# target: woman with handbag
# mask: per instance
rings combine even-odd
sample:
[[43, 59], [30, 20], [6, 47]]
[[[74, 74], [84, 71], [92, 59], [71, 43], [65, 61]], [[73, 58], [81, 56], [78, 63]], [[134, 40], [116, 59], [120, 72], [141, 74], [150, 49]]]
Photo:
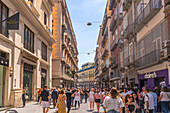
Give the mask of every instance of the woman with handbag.
[[26, 93], [25, 89], [23, 89], [22, 96], [23, 106], [21, 107], [25, 107], [26, 99], [27, 101], [28, 97]]
[[99, 112], [100, 106], [100, 104], [102, 97], [99, 93], [99, 90], [97, 90], [95, 96], [95, 101], [97, 108], [98, 112], [101, 113]]
[[59, 113], [66, 113], [66, 105], [65, 101], [66, 99], [66, 95], [65, 95], [63, 90], [60, 90], [60, 95], [59, 93], [58, 100], [56, 105], [58, 112]]
[[168, 109], [170, 101], [170, 92], [169, 92], [167, 87], [165, 87], [167, 86], [163, 87], [162, 92], [160, 94], [160, 100], [163, 113], [168, 113]]

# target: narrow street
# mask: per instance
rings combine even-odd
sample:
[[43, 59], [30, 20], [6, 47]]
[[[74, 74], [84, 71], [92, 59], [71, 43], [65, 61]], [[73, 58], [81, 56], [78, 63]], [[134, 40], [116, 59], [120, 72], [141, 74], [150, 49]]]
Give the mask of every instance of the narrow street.
[[[25, 108], [14, 108], [10, 110], [15, 110], [19, 113], [43, 113], [41, 105], [37, 105], [37, 103], [31, 103], [27, 104]], [[76, 108], [72, 107], [71, 113], [97, 113], [96, 104], [95, 107], [94, 111], [90, 111], [89, 103], [90, 105], [89, 101], [88, 103], [84, 103], [80, 105], [82, 106], [78, 109], [74, 109]], [[51, 105], [51, 108], [49, 112], [47, 113], [56, 113], [54, 108], [53, 110]], [[103, 113], [103, 110], [101, 106], [100, 113]], [[0, 112], [1, 113], [5, 113], [5, 111], [1, 111], [3, 112]]]

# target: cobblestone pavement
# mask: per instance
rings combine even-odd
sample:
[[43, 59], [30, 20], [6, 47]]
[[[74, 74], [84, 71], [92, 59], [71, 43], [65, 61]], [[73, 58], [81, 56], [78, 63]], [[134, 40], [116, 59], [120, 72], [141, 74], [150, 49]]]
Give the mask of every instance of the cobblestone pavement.
[[[30, 103], [26, 105], [25, 108], [14, 108], [10, 110], [15, 110], [19, 113], [43, 113], [42, 110], [42, 109], [41, 105], [37, 105], [36, 103]], [[76, 109], [73, 107], [72, 106], [71, 113], [98, 113], [96, 107], [96, 106], [95, 104], [95, 109], [92, 111], [90, 111], [90, 107], [88, 106], [90, 106], [89, 102], [87, 103], [85, 103], [81, 104], [80, 108], [78, 110], [78, 108]], [[56, 109], [49, 109], [51, 110], [47, 113], [56, 113], [55, 110]], [[103, 110], [101, 106], [100, 111], [100, 113], [103, 113]], [[5, 113], [5, 111], [1, 111], [0, 113]], [[9, 112], [12, 113], [14, 112]]]

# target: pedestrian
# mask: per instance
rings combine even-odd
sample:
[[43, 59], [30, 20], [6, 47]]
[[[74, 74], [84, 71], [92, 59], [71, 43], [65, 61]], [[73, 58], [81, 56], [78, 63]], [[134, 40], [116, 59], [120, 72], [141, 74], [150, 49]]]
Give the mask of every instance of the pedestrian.
[[39, 104], [40, 97], [42, 90], [40, 87], [37, 93], [38, 95], [38, 100], [37, 104]]
[[125, 113], [136, 113], [136, 112], [138, 105], [134, 102], [133, 101], [134, 99], [132, 95], [128, 94], [127, 94], [125, 98]]
[[95, 96], [95, 100], [98, 112], [99, 112], [100, 106], [100, 102], [102, 98], [103, 97], [99, 94], [99, 90], [97, 90]]
[[[94, 101], [95, 97], [94, 93], [94, 89], [93, 87], [89, 93], [89, 98], [90, 106], [90, 110], [95, 110], [94, 109]], [[92, 106], [92, 109], [91, 108]]]
[[58, 113], [66, 113], [66, 103], [65, 105], [66, 95], [64, 94], [64, 90], [60, 90], [60, 95], [59, 93], [58, 98], [56, 106], [58, 109]]
[[126, 89], [124, 88], [121, 94], [122, 98], [122, 100], [125, 104], [126, 91]]
[[130, 95], [134, 92], [132, 88], [129, 88], [127, 93], [125, 94], [130, 94]]
[[51, 96], [53, 100], [53, 108], [57, 107], [56, 106], [56, 104], [58, 97], [58, 93], [56, 89], [54, 88], [52, 88], [52, 95]]
[[[76, 97], [72, 96], [72, 101], [71, 105], [74, 106], [74, 98]], [[74, 94], [76, 90], [73, 88], [72, 89], [72, 94]]]
[[22, 106], [24, 109], [26, 101], [28, 98], [27, 94], [26, 93], [25, 89], [23, 89], [22, 95], [21, 99], [22, 97], [23, 106]]
[[82, 103], [84, 98], [84, 93], [82, 89], [80, 89], [80, 94], [81, 100], [80, 98], [80, 103]]
[[47, 113], [49, 111], [50, 103], [50, 94], [48, 90], [47, 91], [47, 86], [44, 86], [44, 88], [42, 92], [41, 91], [40, 100], [40, 105], [42, 102], [43, 113]]
[[144, 100], [145, 94], [144, 92], [146, 88], [144, 87], [142, 87], [142, 91], [139, 93], [138, 97], [139, 101], [139, 105], [142, 113], [144, 113], [144, 102], [145, 104]]
[[167, 87], [166, 86], [162, 88], [162, 92], [160, 94], [160, 99], [158, 100], [160, 100], [163, 113], [168, 113], [168, 111], [170, 100], [170, 92], [169, 92]]
[[70, 113], [71, 107], [71, 100], [72, 96], [71, 98], [72, 92], [69, 90], [71, 89], [67, 89], [66, 95], [67, 99], [67, 106], [68, 110], [67, 108], [67, 113]]
[[106, 97], [103, 103], [104, 110], [108, 111], [106, 112], [109, 113], [122, 113], [123, 110], [122, 109], [124, 106], [122, 99], [120, 98], [120, 94], [118, 90], [116, 88], [112, 88], [110, 91], [109, 96]]
[[144, 101], [145, 103], [145, 112], [148, 113], [153, 113], [154, 106], [153, 95], [148, 92], [152, 91], [149, 89], [145, 89], [144, 93], [145, 93]]
[[150, 90], [150, 94], [152, 94], [153, 95], [154, 107], [153, 113], [156, 113], [157, 111], [157, 101], [158, 103], [157, 94], [155, 92], [151, 91]]
[[87, 88], [85, 88], [84, 93], [85, 99], [85, 103], [87, 103], [88, 93]]
[[139, 104], [139, 100], [137, 94], [134, 92], [132, 93], [133, 101], [137, 107], [136, 108], [136, 113], [141, 113], [141, 110]]
[[74, 92], [75, 102], [75, 108], [76, 110], [76, 106], [78, 102], [78, 108], [80, 108], [80, 93], [78, 89], [77, 89], [75, 93]]

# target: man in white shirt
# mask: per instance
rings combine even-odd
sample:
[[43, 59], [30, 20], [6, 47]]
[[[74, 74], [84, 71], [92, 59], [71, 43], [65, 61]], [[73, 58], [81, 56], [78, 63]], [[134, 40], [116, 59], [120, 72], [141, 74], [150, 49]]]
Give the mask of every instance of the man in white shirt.
[[153, 113], [154, 106], [154, 102], [153, 95], [149, 93], [150, 89], [145, 89], [144, 93], [145, 93], [144, 101], [145, 103], [145, 107], [146, 113]]

